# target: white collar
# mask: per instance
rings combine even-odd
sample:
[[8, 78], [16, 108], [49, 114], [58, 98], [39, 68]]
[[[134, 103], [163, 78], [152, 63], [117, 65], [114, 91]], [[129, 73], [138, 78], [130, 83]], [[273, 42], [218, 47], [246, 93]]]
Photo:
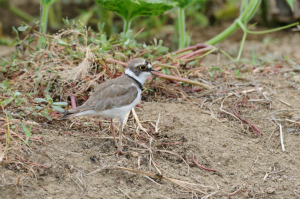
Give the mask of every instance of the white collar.
[[151, 74], [150, 72], [141, 72], [139, 76], [138, 76], [129, 69], [128, 68], [125, 70], [125, 74], [130, 76], [138, 81], [143, 85], [148, 77], [152, 75]]

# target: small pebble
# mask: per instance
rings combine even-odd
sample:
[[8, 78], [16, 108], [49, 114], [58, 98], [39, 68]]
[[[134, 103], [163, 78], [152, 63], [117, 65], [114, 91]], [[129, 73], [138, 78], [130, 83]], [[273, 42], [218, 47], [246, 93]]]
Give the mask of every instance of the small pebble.
[[297, 76], [293, 76], [293, 80], [297, 83], [300, 83], [300, 75], [295, 75]]
[[134, 152], [134, 151], [130, 154], [134, 157], [138, 157], [139, 155], [139, 153], [138, 152]]
[[179, 173], [180, 176], [186, 176], [186, 171], [182, 170], [180, 170]]
[[275, 193], [275, 188], [271, 187], [268, 187], [266, 190], [266, 191], [268, 194], [272, 194]]

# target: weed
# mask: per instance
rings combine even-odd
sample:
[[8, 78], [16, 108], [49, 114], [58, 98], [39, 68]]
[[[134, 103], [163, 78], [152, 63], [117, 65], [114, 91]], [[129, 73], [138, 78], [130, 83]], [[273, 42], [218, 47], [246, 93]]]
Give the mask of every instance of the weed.
[[29, 129], [28, 130], [24, 122], [21, 123], [21, 124], [26, 137], [26, 140], [23, 142], [27, 145], [30, 138], [32, 134], [31, 135], [31, 130], [33, 125], [31, 124]]

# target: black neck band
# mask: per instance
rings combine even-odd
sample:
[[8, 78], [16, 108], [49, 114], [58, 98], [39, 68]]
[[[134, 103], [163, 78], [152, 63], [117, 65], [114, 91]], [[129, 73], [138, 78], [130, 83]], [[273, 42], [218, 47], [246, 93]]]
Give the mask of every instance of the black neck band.
[[143, 87], [141, 83], [133, 77], [127, 74], [124, 75], [126, 75], [130, 78], [134, 80], [138, 85], [141, 90], [143, 90]]

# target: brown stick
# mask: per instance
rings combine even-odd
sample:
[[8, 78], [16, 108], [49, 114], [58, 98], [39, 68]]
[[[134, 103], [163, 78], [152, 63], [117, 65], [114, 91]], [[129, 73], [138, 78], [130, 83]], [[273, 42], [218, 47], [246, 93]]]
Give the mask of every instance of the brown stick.
[[161, 73], [154, 73], [158, 76], [166, 79], [178, 81], [187, 83], [196, 85], [204, 88], [210, 90], [212, 89], [212, 87], [206, 84], [202, 83], [192, 80], [188, 79], [175, 76], [168, 75]]
[[194, 154], [192, 157], [193, 161], [194, 164], [200, 168], [204, 169], [204, 170], [216, 172], [216, 170], [214, 169], [207, 168], [201, 165], [197, 162], [196, 162]]
[[116, 63], [121, 65], [125, 67], [128, 65], [124, 62], [113, 59], [110, 58], [105, 60], [109, 63]]
[[234, 105], [232, 109], [235, 116], [241, 120], [243, 122], [249, 125], [251, 129], [255, 135], [261, 135], [263, 134], [261, 130], [253, 124], [247, 120], [241, 117], [238, 112], [237, 109], [237, 107], [241, 105], [242, 104], [241, 100], [240, 102], [238, 102]]
[[72, 95], [70, 96], [71, 100], [71, 104], [73, 109], [77, 107], [76, 106], [75, 95]]
[[97, 61], [97, 63], [105, 67], [105, 68], [109, 75], [111, 79], [114, 79], [114, 76], [109, 69], [107, 65], [105, 60], [103, 59], [104, 64], [103, 64], [99, 61]]

